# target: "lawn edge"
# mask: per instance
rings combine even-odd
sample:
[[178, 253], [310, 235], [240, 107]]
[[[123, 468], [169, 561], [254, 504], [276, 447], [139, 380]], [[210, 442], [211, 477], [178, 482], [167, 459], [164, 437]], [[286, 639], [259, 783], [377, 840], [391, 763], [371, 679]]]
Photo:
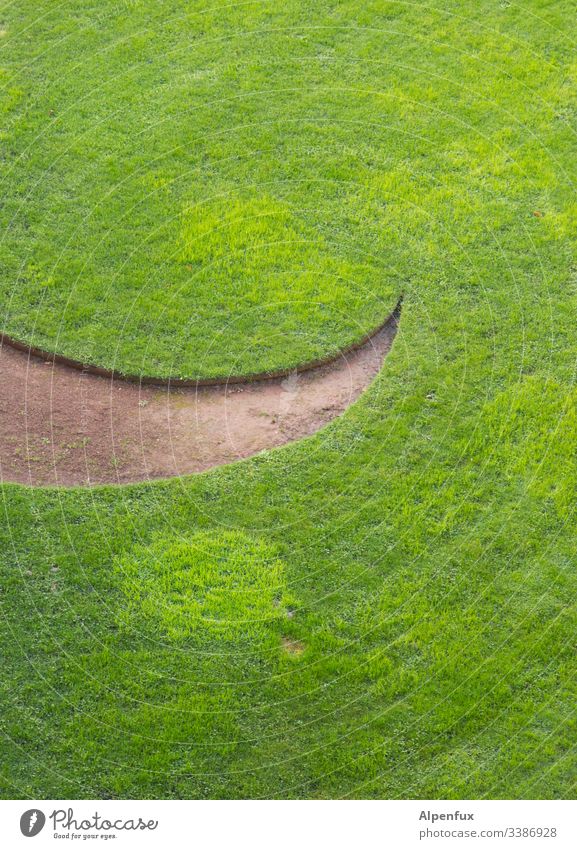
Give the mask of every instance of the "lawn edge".
[[311, 360], [299, 365], [266, 372], [259, 372], [240, 375], [219, 376], [202, 378], [160, 377], [127, 373], [115, 369], [111, 369], [91, 363], [86, 363], [67, 356], [32, 346], [0, 331], [0, 346], [4, 344], [33, 358], [111, 380], [117, 380], [137, 384], [164, 387], [183, 387], [226, 386], [232, 384], [243, 384], [283, 378], [293, 374], [299, 374], [332, 364], [342, 357], [357, 351], [391, 323], [397, 323], [400, 316], [403, 299], [402, 293], [394, 309], [384, 320], [358, 340], [332, 354]]

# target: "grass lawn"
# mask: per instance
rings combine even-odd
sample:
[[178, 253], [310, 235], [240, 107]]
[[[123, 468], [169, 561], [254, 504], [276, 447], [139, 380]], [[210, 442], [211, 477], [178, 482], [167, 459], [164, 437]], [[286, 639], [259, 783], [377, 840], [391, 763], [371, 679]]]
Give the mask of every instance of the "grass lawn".
[[211, 797], [574, 798], [577, 769], [576, 539], [577, 419], [575, 290], [577, 73], [574, 4], [566, 0], [499, 2], [255, 2], [240, 4], [106, 0], [22, 1], [2, 7], [2, 296], [5, 330], [50, 349], [142, 373], [209, 375], [286, 366], [349, 342], [379, 321], [405, 292], [399, 334], [376, 382], [346, 414], [312, 438], [206, 474], [147, 485], [56, 491], [3, 485], [0, 536], [0, 796], [7, 798]]

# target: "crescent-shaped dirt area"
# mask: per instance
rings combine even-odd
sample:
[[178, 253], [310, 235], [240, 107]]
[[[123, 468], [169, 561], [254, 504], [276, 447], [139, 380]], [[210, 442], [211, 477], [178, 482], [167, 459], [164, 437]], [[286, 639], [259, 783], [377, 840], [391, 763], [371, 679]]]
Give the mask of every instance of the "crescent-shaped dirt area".
[[396, 334], [400, 310], [400, 304], [383, 324], [360, 345], [345, 350], [324, 365], [308, 364], [288, 374], [268, 377], [256, 376], [244, 383], [225, 382], [215, 385], [182, 386], [174, 382], [156, 386], [135, 383], [115, 375], [102, 376], [56, 361], [54, 357], [17, 349], [5, 336], [0, 351], [0, 473], [2, 481], [32, 485], [63, 486], [125, 483], [190, 474], [238, 460], [311, 434], [343, 412], [359, 396], [377, 374]]

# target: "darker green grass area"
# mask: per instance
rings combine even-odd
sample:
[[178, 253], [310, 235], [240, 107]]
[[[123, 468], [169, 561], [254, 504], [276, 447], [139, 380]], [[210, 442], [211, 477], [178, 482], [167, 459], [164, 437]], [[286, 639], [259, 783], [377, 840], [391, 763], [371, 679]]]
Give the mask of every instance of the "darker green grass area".
[[[242, 798], [247, 797], [574, 798], [577, 779], [575, 505], [577, 486], [577, 392], [575, 386], [575, 131], [577, 74], [570, 2], [452, 3], [444, 7], [377, 1], [362, 5], [349, 3], [220, 5], [192, 12], [186, 4], [68, 4], [70, 19], [35, 2], [36, 23], [25, 32], [33, 4], [5, 9], [4, 26], [20, 44], [1, 53], [11, 75], [25, 39], [37, 60], [8, 84], [16, 125], [4, 131], [5, 155], [30, 217], [6, 230], [3, 250], [38, 269], [36, 283], [6, 287], [9, 326], [75, 355], [82, 347], [103, 362], [191, 372], [279, 365], [346, 339], [375, 321], [375, 304], [394, 303], [399, 286], [406, 292], [399, 332], [379, 378], [346, 414], [310, 439], [207, 474], [149, 485], [54, 492], [4, 486], [0, 582], [0, 795], [11, 798]], [[248, 278], [302, 269], [302, 280], [353, 263], [355, 285], [323, 289], [324, 308], [302, 307], [279, 282], [270, 308]], [[82, 262], [92, 269], [67, 303], [71, 278], [55, 267], [53, 232], [71, 233], [68, 216], [74, 216], [78, 235], [62, 253], [62, 270]], [[42, 211], [29, 177], [56, 141], [77, 145], [43, 177]], [[243, 275], [255, 308], [253, 323], [242, 324], [229, 288]], [[194, 269], [183, 288], [166, 289], [159, 258]], [[126, 196], [113, 192], [91, 222], [91, 190], [126, 177]], [[26, 171], [19, 158], [46, 106], [46, 143], [30, 147]], [[179, 347], [188, 297], [202, 316], [203, 335], [187, 324], [187, 345]], [[260, 251], [267, 234], [290, 234], [290, 247]], [[149, 273], [158, 283], [123, 324]], [[193, 113], [201, 131], [193, 148], [182, 115]], [[130, 88], [104, 73], [121, 58]], [[140, 172], [119, 163], [115, 145], [140, 162]], [[119, 225], [132, 197], [140, 199], [131, 224]], [[57, 59], [69, 74], [57, 81], [45, 71]], [[129, 121], [142, 122], [151, 118], [139, 143]], [[74, 109], [65, 119], [59, 110], [74, 91]], [[182, 167], [167, 152], [181, 144]], [[181, 179], [192, 162], [199, 180]]]

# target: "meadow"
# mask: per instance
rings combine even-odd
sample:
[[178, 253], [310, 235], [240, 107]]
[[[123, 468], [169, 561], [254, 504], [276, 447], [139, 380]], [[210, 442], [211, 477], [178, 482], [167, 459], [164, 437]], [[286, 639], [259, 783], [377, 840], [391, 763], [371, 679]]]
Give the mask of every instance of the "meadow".
[[4, 332], [50, 350], [131, 372], [199, 377], [289, 367], [358, 339], [405, 297], [397, 339], [376, 381], [345, 414], [311, 438], [205, 474], [121, 487], [43, 490], [3, 483], [0, 559], [0, 795], [4, 798], [574, 798], [577, 769], [576, 545], [577, 431], [575, 300], [577, 72], [574, 5], [567, 1], [337, 2], [155, 3], [150, 0], [21, 0], [0, 11], [2, 187], [0, 277]]

